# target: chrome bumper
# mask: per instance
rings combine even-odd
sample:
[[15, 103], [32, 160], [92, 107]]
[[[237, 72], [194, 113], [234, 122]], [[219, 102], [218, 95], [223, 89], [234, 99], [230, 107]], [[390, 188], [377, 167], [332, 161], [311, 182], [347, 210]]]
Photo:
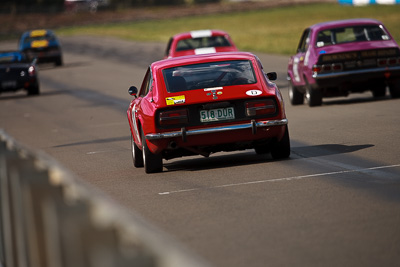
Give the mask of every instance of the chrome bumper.
[[396, 71], [400, 71], [400, 66], [397, 66], [393, 67], [382, 68], [362, 69], [356, 70], [337, 72], [321, 74], [313, 74], [312, 77], [317, 80], [319, 79], [336, 78], [348, 76], [352, 75], [367, 74], [371, 73], [372, 74], [382, 73]]
[[205, 134], [222, 132], [238, 130], [247, 129], [252, 129], [253, 134], [257, 133], [256, 132], [257, 128], [264, 127], [279, 126], [288, 124], [288, 119], [281, 119], [283, 120], [259, 121], [257, 122], [253, 120], [251, 123], [231, 125], [227, 126], [209, 128], [189, 130], [182, 128], [181, 131], [168, 132], [164, 133], [157, 133], [147, 134], [146, 137], [147, 140], [153, 140], [178, 137], [182, 137], [185, 141], [187, 136]]

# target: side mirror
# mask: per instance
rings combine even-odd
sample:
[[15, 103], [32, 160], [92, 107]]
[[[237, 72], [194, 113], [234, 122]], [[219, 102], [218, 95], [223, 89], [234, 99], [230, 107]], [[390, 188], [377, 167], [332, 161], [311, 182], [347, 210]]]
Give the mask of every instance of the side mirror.
[[138, 90], [135, 86], [131, 86], [128, 90], [128, 93], [132, 96], [136, 97], [138, 92]]
[[277, 79], [277, 73], [275, 72], [271, 72], [267, 73], [267, 76], [269, 80], [273, 81]]

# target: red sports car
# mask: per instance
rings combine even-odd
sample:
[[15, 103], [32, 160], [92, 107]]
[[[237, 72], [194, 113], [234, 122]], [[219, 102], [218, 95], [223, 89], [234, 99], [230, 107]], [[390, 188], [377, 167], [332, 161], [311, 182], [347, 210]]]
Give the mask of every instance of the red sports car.
[[310, 106], [318, 106], [322, 104], [322, 97], [346, 96], [350, 93], [357, 92], [372, 91], [374, 97], [381, 97], [386, 95], [386, 86], [389, 87], [390, 95], [394, 98], [400, 97], [400, 48], [388, 31], [381, 22], [371, 19], [351, 19], [346, 20], [326, 22], [313, 25], [304, 31], [297, 49], [297, 54], [290, 58], [288, 66], [289, 94], [290, 102], [294, 105], [303, 104], [305, 98]]
[[276, 79], [276, 72], [265, 73], [259, 59], [251, 53], [239, 52], [228, 52], [203, 55], [198, 55], [173, 58], [152, 63], [146, 73], [142, 84], [139, 89], [133, 86], [129, 88], [129, 94], [135, 97], [131, 102], [127, 112], [132, 138], [132, 149], [133, 163], [135, 167], [144, 167], [146, 173], [161, 172], [163, 167], [163, 160], [192, 155], [201, 155], [206, 157], [215, 152], [254, 149], [257, 154], [270, 153], [275, 160], [290, 157], [290, 140], [282, 95], [276, 85], [270, 81]]
[[199, 30], [177, 34], [170, 38], [167, 47], [164, 58], [168, 58], [182, 56], [202, 54], [210, 53], [223, 52], [229, 52], [238, 51], [231, 38], [228, 33], [220, 30]]

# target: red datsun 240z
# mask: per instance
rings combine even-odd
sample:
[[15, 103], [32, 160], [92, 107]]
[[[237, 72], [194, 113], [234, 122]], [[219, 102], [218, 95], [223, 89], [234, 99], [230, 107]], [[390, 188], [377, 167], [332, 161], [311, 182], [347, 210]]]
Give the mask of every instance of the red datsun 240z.
[[380, 97], [385, 96], [388, 85], [391, 97], [396, 98], [400, 97], [400, 53], [399, 46], [381, 22], [371, 19], [350, 19], [345, 20], [326, 22], [313, 25], [306, 29], [303, 33], [297, 49], [297, 54], [290, 58], [288, 66], [289, 96], [291, 104], [296, 105], [303, 104], [305, 98], [310, 106], [321, 106], [323, 97], [329, 97], [346, 96], [350, 93], [372, 91], [374, 97]]
[[282, 159], [290, 156], [290, 145], [289, 134], [283, 99], [281, 94], [275, 83], [270, 81], [276, 79], [276, 72], [265, 73], [259, 59], [254, 54], [243, 52], [228, 52], [203, 55], [187, 56], [158, 61], [151, 64], [146, 73], [140, 89], [133, 86], [129, 88], [129, 93], [134, 97], [129, 106], [127, 114], [130, 127], [133, 163], [135, 167], [144, 167], [147, 173], [161, 172], [163, 168], [163, 160], [192, 155], [201, 155], [207, 157], [212, 153], [223, 151], [232, 151], [248, 149], [254, 149], [259, 154], [270, 153], [274, 159]]

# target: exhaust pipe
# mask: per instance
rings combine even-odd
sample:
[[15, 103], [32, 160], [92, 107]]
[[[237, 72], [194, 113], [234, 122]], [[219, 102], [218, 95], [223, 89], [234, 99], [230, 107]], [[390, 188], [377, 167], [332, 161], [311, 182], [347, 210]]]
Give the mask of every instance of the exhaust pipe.
[[168, 148], [171, 149], [176, 149], [178, 147], [175, 141], [170, 141], [168, 145]]

